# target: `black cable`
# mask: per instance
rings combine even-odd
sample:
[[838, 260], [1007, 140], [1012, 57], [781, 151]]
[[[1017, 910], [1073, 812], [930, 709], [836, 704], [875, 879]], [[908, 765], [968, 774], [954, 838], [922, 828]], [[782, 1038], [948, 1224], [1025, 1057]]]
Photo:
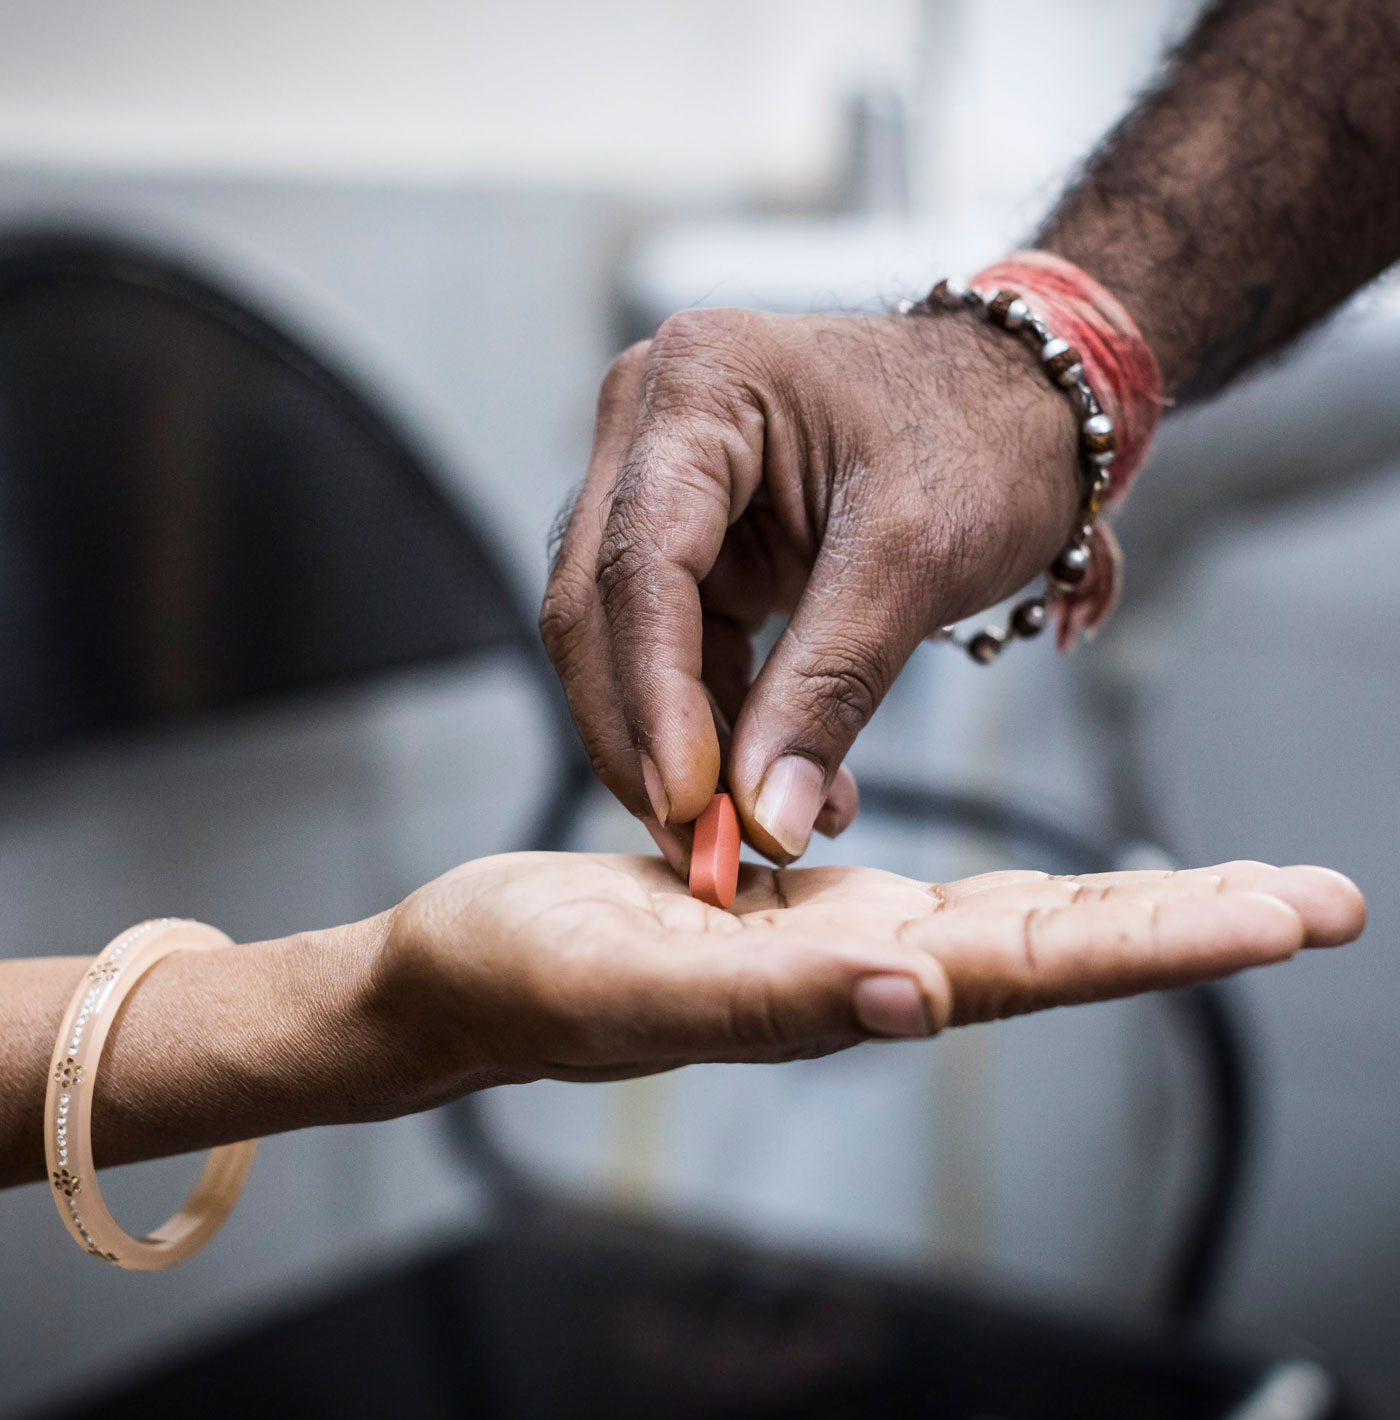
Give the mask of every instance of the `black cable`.
[[862, 775], [860, 781], [861, 810], [926, 827], [944, 826], [959, 832], [973, 832], [1019, 844], [1049, 857], [1057, 867], [1076, 872], [1109, 872], [1116, 864], [1116, 854], [1107, 844], [1071, 831], [1049, 814], [1002, 801], [977, 792], [944, 789], [872, 779]]
[[1196, 1189], [1170, 1257], [1159, 1303], [1165, 1315], [1186, 1322], [1200, 1321], [1218, 1293], [1230, 1243], [1235, 1232], [1252, 1138], [1253, 1103], [1248, 1065], [1248, 1038], [1234, 988], [1218, 981], [1167, 993], [1165, 997], [1194, 1042], [1203, 1074], [1203, 1096], [1208, 1113], [1204, 1129], [1206, 1145]]

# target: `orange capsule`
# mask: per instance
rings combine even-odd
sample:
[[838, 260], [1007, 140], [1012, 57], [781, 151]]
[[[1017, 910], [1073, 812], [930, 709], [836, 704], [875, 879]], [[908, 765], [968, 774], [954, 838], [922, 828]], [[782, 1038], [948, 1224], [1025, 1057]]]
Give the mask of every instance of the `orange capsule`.
[[691, 895], [713, 906], [728, 909], [735, 899], [740, 855], [740, 834], [736, 810], [729, 794], [718, 791], [694, 823], [694, 840], [689, 877], [689, 890]]

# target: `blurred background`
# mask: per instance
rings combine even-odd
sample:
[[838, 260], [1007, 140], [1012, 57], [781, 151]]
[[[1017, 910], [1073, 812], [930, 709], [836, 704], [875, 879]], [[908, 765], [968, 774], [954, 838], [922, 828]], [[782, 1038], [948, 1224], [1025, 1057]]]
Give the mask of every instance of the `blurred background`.
[[[613, 353], [680, 307], [727, 303], [790, 310], [877, 307], [983, 263], [1022, 239], [1197, 10], [1185, 0], [720, 0], [177, 4], [172, 0], [0, 3], [0, 244], [0, 437], [0, 702], [0, 953], [92, 952], [131, 920], [180, 912], [250, 940], [370, 914], [462, 859], [523, 844], [572, 768], [548, 685], [518, 640], [543, 588], [548, 527], [585, 466], [596, 387]], [[984, 671], [937, 645], [922, 648], [853, 755], [862, 777], [928, 791], [935, 812], [876, 813], [812, 856], [940, 878], [1019, 862], [1061, 870], [1112, 862], [1321, 861], [1352, 874], [1371, 899], [1363, 942], [1234, 983], [1224, 1055], [1160, 998], [1089, 1008], [778, 1069], [708, 1067], [606, 1088], [542, 1084], [496, 1091], [456, 1122], [435, 1116], [267, 1140], [242, 1203], [218, 1241], [178, 1273], [150, 1277], [97, 1268], [71, 1246], [40, 1187], [0, 1196], [0, 1417], [87, 1403], [243, 1330], [489, 1229], [503, 1160], [570, 1204], [870, 1275], [1008, 1298], [1038, 1314], [1153, 1326], [1202, 1177], [1239, 1144], [1233, 1208], [1202, 1317], [1213, 1344], [1322, 1359], [1374, 1416], [1400, 1416], [1400, 1132], [1396, 875], [1400, 597], [1400, 304], [1382, 282], [1283, 362], [1209, 408], [1172, 419], [1120, 525], [1130, 561], [1127, 601], [1109, 632], [1069, 662], [1037, 644]], [[131, 452], [131, 475], [164, 509], [159, 555], [184, 568], [238, 564], [237, 544], [188, 495], [181, 448], [232, 480], [257, 455], [224, 408], [230, 387], [253, 399], [235, 361], [192, 396], [192, 362], [88, 337], [82, 293], [8, 323], [7, 259], [64, 273], [75, 250], [119, 284], [149, 257], [166, 285], [186, 279], [270, 323], [284, 367], [306, 355], [383, 419], [418, 484], [387, 550], [351, 525], [358, 509], [399, 517], [363, 450], [344, 443], [346, 547], [391, 580], [394, 617], [345, 593], [369, 641], [300, 681], [250, 632], [229, 687], [56, 720], [41, 693], [55, 620], [35, 614], [30, 480], [63, 476], [60, 510], [111, 564], [114, 579], [82, 605], [98, 628], [142, 559], [97, 519], [116, 494], [35, 456], [29, 420], [99, 433], [137, 367], [154, 369], [140, 448], [161, 449], [164, 484]], [[338, 464], [285, 470], [262, 461], [251, 505], [279, 506], [305, 472], [301, 532], [338, 521]], [[114, 1174], [110, 1194], [132, 1225], [155, 1222], [191, 1171], [174, 1160]], [[578, 793], [572, 846], [651, 851], [643, 831], [599, 794]], [[258, 629], [293, 663], [291, 618], [267, 578]], [[71, 367], [93, 399], [69, 418], [40, 374]], [[268, 567], [316, 560], [294, 522], [278, 522], [285, 544]], [[492, 564], [475, 593], [453, 581], [454, 547]], [[473, 598], [487, 629], [441, 630], [451, 598]], [[325, 379], [290, 398], [310, 422]], [[90, 329], [159, 331], [137, 313]], [[118, 654], [98, 629], [87, 653]]]

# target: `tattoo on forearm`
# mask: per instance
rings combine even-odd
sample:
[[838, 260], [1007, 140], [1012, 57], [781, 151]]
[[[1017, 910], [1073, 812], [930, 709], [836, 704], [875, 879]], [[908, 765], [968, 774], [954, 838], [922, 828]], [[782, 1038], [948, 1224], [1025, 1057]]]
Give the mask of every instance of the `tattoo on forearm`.
[[1248, 313], [1242, 323], [1202, 352], [1194, 369], [1176, 386], [1177, 401], [1187, 402], [1207, 397], [1223, 387], [1238, 374], [1254, 363], [1260, 354], [1261, 337], [1272, 301], [1272, 288], [1264, 283], [1248, 287], [1244, 295]]

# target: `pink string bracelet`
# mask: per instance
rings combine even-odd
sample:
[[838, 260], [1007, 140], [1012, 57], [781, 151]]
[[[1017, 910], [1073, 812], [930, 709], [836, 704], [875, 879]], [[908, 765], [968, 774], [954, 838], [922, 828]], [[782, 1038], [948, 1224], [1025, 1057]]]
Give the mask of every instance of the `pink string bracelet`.
[[1099, 627], [1115, 607], [1122, 580], [1122, 555], [1116, 539], [1099, 513], [1122, 496], [1145, 459], [1163, 404], [1161, 371], [1150, 347], [1121, 303], [1077, 266], [1050, 253], [1019, 252], [983, 270], [967, 286], [944, 279], [921, 301], [900, 303], [899, 312], [912, 315], [968, 309], [1022, 339], [1033, 349], [1049, 379], [1069, 397], [1078, 425], [1082, 500], [1067, 543], [1046, 573], [1046, 591], [1016, 603], [1005, 628], [988, 627], [964, 639], [948, 626], [937, 637], [962, 647], [978, 663], [990, 664], [1009, 640], [1038, 636], [1053, 609], [1058, 649], [1071, 650], [1079, 633]]

